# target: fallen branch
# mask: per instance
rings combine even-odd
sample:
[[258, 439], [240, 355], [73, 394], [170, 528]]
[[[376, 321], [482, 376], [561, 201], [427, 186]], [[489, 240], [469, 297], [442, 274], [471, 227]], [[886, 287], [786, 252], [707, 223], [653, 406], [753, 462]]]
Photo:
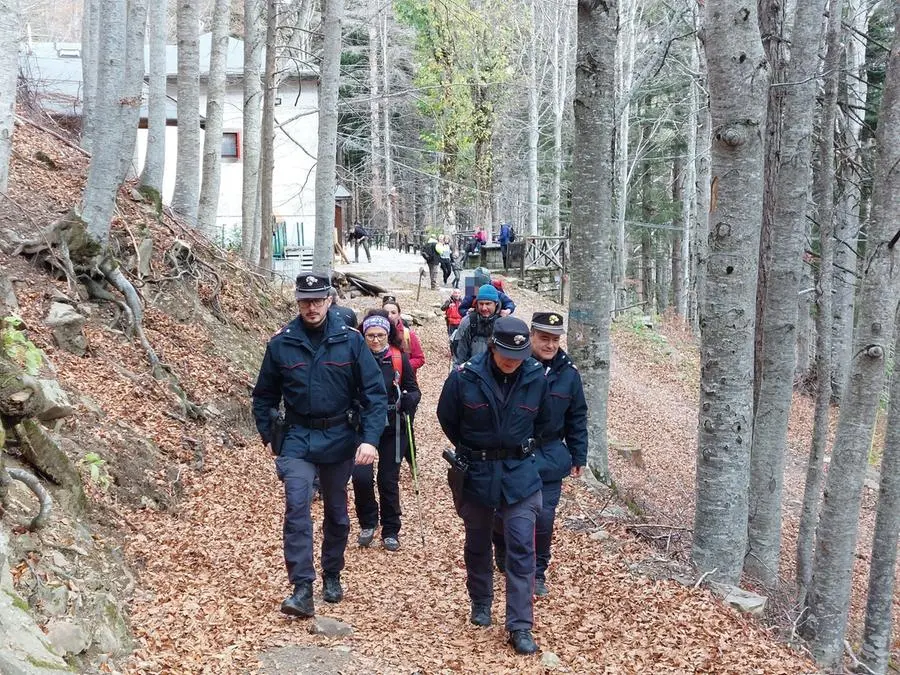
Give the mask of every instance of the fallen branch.
[[15, 115], [15, 121], [23, 124], [27, 124], [36, 128], [52, 136], [69, 147], [73, 148], [88, 158], [91, 158], [91, 154], [83, 148], [74, 143], [63, 136], [29, 119]]
[[52, 499], [50, 495], [35, 475], [22, 469], [9, 468], [5, 471], [13, 479], [24, 483], [38, 498], [40, 505], [39, 513], [33, 518], [29, 526], [30, 530], [35, 531], [45, 526], [52, 510]]
[[846, 638], [843, 643], [845, 652], [851, 660], [853, 672], [858, 673], [863, 671], [872, 675], [877, 675], [875, 671], [871, 669], [859, 660], [854, 653], [848, 640]]
[[717, 572], [719, 568], [713, 568], [713, 569], [703, 573], [693, 586], [694, 589], [698, 589], [702, 584], [705, 579], [709, 576]]
[[693, 532], [692, 528], [653, 523], [629, 523], [625, 528], [662, 528], [679, 531]]

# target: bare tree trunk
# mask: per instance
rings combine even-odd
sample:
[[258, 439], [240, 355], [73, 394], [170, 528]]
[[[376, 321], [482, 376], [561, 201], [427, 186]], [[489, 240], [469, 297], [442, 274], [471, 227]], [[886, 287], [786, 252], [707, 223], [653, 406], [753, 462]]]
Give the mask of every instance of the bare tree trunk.
[[215, 0], [212, 19], [211, 48], [207, 89], [205, 134], [204, 135], [202, 181], [199, 200], [198, 219], [198, 228], [209, 240], [214, 240], [217, 232], [217, 217], [220, 187], [223, 120], [226, 88], [226, 65], [229, 36], [228, 30], [231, 16], [231, 0]]
[[[120, 129], [123, 76], [125, 71], [127, 12], [126, 4], [118, 0], [99, 0], [96, 8], [98, 12], [98, 40], [96, 44], [97, 71], [97, 85], [95, 106], [93, 114], [96, 129], [114, 134]], [[105, 249], [109, 238], [110, 224], [121, 179], [119, 175], [121, 165], [118, 144], [97, 142], [93, 150], [82, 200], [81, 217], [85, 222], [89, 238]]]
[[[671, 268], [672, 280], [672, 299], [676, 311], [682, 318], [686, 317], [684, 301], [684, 284], [683, 271], [686, 257], [684, 253], [683, 243], [686, 239], [684, 231], [685, 223], [683, 210], [676, 210], [673, 214], [673, 227], [676, 228], [673, 233], [672, 244]], [[672, 200], [675, 205], [683, 205], [684, 195], [684, 157], [677, 156], [673, 159], [672, 172]]]
[[371, 187], [373, 206], [373, 222], [380, 226], [384, 218], [384, 213], [386, 209], [386, 193], [382, 169], [382, 164], [384, 155], [381, 134], [381, 99], [380, 84], [382, 79], [379, 73], [378, 8], [374, 3], [370, 6], [371, 12], [368, 29], [369, 91], [369, 106], [370, 140]]
[[333, 265], [334, 224], [335, 216], [334, 200], [335, 184], [335, 168], [337, 129], [337, 110], [342, 27], [344, 12], [344, 0], [325, 0], [323, 23], [324, 36], [319, 101], [319, 138], [316, 180], [316, 227], [313, 268], [322, 273], [330, 273]]
[[[771, 169], [778, 179], [766, 187], [774, 192], [772, 221], [769, 225], [767, 245], [760, 254], [767, 267], [766, 285], [757, 292], [763, 304], [757, 333], [758, 349], [757, 375], [759, 379], [753, 426], [753, 442], [751, 452], [748, 551], [743, 570], [770, 587], [776, 584], [781, 554], [782, 490], [789, 415], [791, 406], [796, 358], [796, 325], [805, 241], [813, 116], [815, 108], [816, 84], [825, 0], [808, 0], [797, 4], [791, 36], [790, 64], [786, 67], [786, 81], [792, 84], [784, 89], [779, 105], [770, 106], [769, 111], [781, 115], [778, 152], [766, 159], [779, 164]], [[830, 203], [829, 193], [819, 195], [815, 203], [820, 199]]]
[[[552, 67], [554, 127], [553, 144], [553, 184], [551, 194], [551, 213], [553, 234], [557, 236], [561, 234], [560, 214], [561, 206], [561, 180], [563, 169], [563, 142], [562, 137], [568, 80], [569, 44], [571, 32], [569, 28], [571, 11], [570, 3], [566, 2], [555, 4], [556, 17], [554, 32]], [[562, 39], [562, 48], [559, 47]]]
[[177, 151], [175, 185], [171, 207], [190, 224], [196, 226], [199, 203], [200, 173], [199, 52], [199, 13], [196, 0], [178, 0], [177, 9], [178, 59], [177, 94], [178, 122]]
[[258, 253], [260, 233], [257, 205], [259, 196], [262, 86], [261, 75], [262, 65], [263, 37], [261, 29], [262, 15], [262, 0], [244, 0], [244, 91], [242, 147], [242, 255], [245, 260], [256, 262], [258, 258]]
[[129, 0], [128, 5], [126, 36], [126, 53], [124, 94], [121, 105], [122, 121], [122, 139], [119, 144], [119, 149], [122, 165], [119, 172], [120, 180], [124, 180], [131, 170], [136, 170], [134, 159], [137, 131], [141, 105], [145, 72], [144, 50], [147, 19], [148, 0]]
[[89, 152], [91, 151], [94, 131], [97, 126], [95, 120], [95, 113], [98, 82], [98, 65], [97, 46], [99, 42], [100, 12], [100, 0], [85, 0], [83, 17], [81, 43], [82, 47], [82, 71], [83, 91], [81, 143], [82, 147]]
[[258, 264], [265, 269], [272, 269], [272, 245], [274, 221], [273, 192], [274, 166], [274, 111], [276, 87], [276, 34], [279, 4], [277, 0], [267, 0], [267, 24], [263, 107], [261, 139], [260, 174], [260, 238]]
[[618, 14], [616, 1], [578, 0], [578, 11], [574, 109], [575, 115], [574, 155], [579, 159], [573, 165], [571, 252], [572, 256], [569, 321], [569, 349], [582, 371], [588, 408], [589, 449], [588, 466], [594, 476], [604, 482], [610, 481], [607, 436], [607, 401], [610, 372], [610, 311], [613, 305], [610, 250], [612, 243], [611, 217], [612, 171], [611, 151], [614, 128], [613, 111], [615, 91], [614, 58]]
[[149, 80], [148, 129], [146, 153], [140, 181], [142, 190], [152, 199], [158, 208], [161, 206], [165, 160], [166, 108], [166, 68], [167, 0], [150, 0], [149, 11]]
[[527, 85], [528, 101], [528, 118], [527, 171], [528, 193], [528, 216], [527, 229], [528, 233], [534, 236], [538, 235], [538, 203], [539, 183], [538, 166], [539, 114], [539, 86], [537, 69], [538, 33], [540, 28], [538, 17], [538, 0], [532, 0], [530, 4], [531, 22], [530, 48], [528, 52], [528, 81]]
[[[394, 176], [392, 156], [391, 123], [391, 106], [384, 105], [381, 110], [383, 116], [384, 132], [384, 144], [385, 148], [384, 159], [385, 164], [386, 224], [388, 232], [393, 232], [395, 228], [395, 209], [397, 205], [397, 196], [394, 184]], [[388, 30], [391, 4], [387, 4], [382, 15], [382, 30], [381, 34], [382, 54], [383, 91], [385, 99], [389, 101], [391, 72], [390, 68]]]
[[858, 241], [860, 226], [860, 215], [863, 197], [861, 188], [864, 178], [861, 168], [865, 162], [860, 142], [862, 126], [859, 111], [865, 110], [866, 98], [865, 45], [853, 34], [865, 35], [868, 23], [868, 4], [862, 0], [850, 0], [846, 14], [849, 24], [845, 29], [844, 52], [846, 63], [846, 74], [839, 95], [846, 98], [840, 108], [845, 111], [842, 129], [842, 151], [838, 172], [840, 184], [840, 202], [835, 223], [834, 288], [832, 354], [832, 375], [833, 397], [838, 402], [842, 397], [850, 361], [857, 285]]
[[[811, 311], [815, 297], [810, 289], [814, 288], [815, 283], [810, 265], [806, 260], [808, 256], [804, 252], [804, 260], [801, 270], [801, 289], [798, 299], [797, 338], [795, 351], [796, 355], [795, 381], [801, 381], [809, 375], [812, 369], [815, 350], [811, 341], [812, 332], [815, 326], [811, 318]], [[804, 234], [808, 241], [812, 227], [807, 223]]]
[[[645, 303], [644, 308], [645, 312], [652, 315], [656, 311], [655, 301], [656, 289], [654, 284], [653, 265], [654, 254], [653, 249], [653, 231], [647, 227], [641, 227], [641, 265], [642, 299]], [[653, 213], [651, 191], [652, 179], [650, 162], [645, 159], [641, 161], [641, 193], [642, 219], [646, 225], [651, 222]], [[645, 128], [644, 134], [649, 135], [649, 131]]]
[[18, 55], [20, 31], [20, 23], [19, 0], [0, 0], [0, 103], [0, 154], [0, 193], [6, 193], [8, 182], [9, 160], [12, 149], [18, 68]]
[[900, 6], [895, 4], [894, 34], [886, 68], [882, 101], [876, 134], [876, 156], [873, 174], [872, 210], [868, 231], [866, 254], [850, 373], [837, 427], [818, 530], [813, 578], [808, 598], [809, 618], [806, 628], [811, 635], [811, 650], [818, 663], [826, 669], [840, 664], [848, 612], [859, 511], [872, 431], [885, 377], [885, 362], [891, 348], [900, 287], [900, 246], [896, 246], [897, 224], [900, 220], [900, 117]]
[[[695, 39], [691, 57], [692, 71], [699, 74], [692, 79], [691, 96], [697, 111], [697, 131], [695, 165], [695, 183], [696, 201], [694, 210], [695, 226], [692, 231], [691, 256], [690, 314], [692, 326], [696, 334], [700, 332], [700, 278], [706, 267], [708, 255], [709, 214], [711, 203], [711, 173], [710, 160], [712, 124], [708, 97], [705, 92], [707, 84], [705, 55], [700, 46], [699, 39]], [[699, 25], [699, 9], [693, 8], [694, 24]]]
[[711, 157], [713, 183], [710, 213], [709, 256], [702, 284], [700, 312], [701, 340], [701, 381], [693, 551], [693, 560], [699, 569], [728, 584], [739, 582], [747, 536], [749, 461], [753, 416], [753, 360], [756, 287], [763, 186], [763, 130], [765, 125], [767, 80], [755, 5], [733, 0], [706, 1], [702, 36], [708, 68], [710, 109], [714, 134]]
[[[626, 215], [629, 196], [630, 167], [630, 149], [629, 140], [630, 106], [635, 45], [635, 22], [636, 0], [625, 0], [621, 3], [620, 12], [622, 31], [620, 46], [616, 51], [616, 66], [617, 100], [622, 103], [617, 105], [621, 110], [621, 117], [614, 120], [617, 135], [615, 144], [616, 188], [615, 193], [617, 209], [615, 251], [615, 307], [624, 307], [627, 303], [627, 294], [626, 285], [628, 258], [626, 231]], [[642, 286], [642, 300], [647, 300], [647, 289]], [[642, 268], [645, 260], [642, 254]]]

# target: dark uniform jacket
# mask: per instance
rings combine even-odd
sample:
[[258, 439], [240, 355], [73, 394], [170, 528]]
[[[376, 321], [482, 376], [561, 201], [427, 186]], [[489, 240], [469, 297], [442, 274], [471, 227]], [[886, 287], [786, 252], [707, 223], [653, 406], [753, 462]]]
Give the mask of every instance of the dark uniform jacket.
[[549, 386], [547, 405], [550, 411], [549, 423], [541, 430], [536, 456], [541, 477], [546, 482], [558, 481], [569, 475], [572, 466], [585, 466], [587, 459], [587, 407], [580, 375], [568, 355], [561, 348], [552, 361], [543, 369]]
[[[315, 463], [332, 463], [352, 458], [360, 441], [377, 447], [387, 416], [387, 396], [380, 368], [360, 333], [348, 327], [333, 312], [329, 312], [321, 342], [317, 350], [313, 350], [299, 316], [286, 326], [269, 341], [253, 394], [253, 411], [258, 431], [266, 444], [270, 441], [270, 408], [277, 408], [283, 398], [289, 427], [281, 451], [282, 456], [302, 458]], [[358, 400], [360, 407], [360, 428], [358, 433], [347, 422], [324, 429], [311, 429], [299, 424], [290, 424], [292, 414], [314, 418], [330, 418], [345, 414], [354, 404]]]
[[[546, 404], [548, 385], [541, 365], [530, 357], [519, 367], [518, 376], [505, 399], [491, 371], [491, 354], [486, 352], [465, 363], [460, 370], [451, 372], [444, 385], [438, 404], [437, 415], [444, 433], [457, 449], [486, 450], [517, 449], [537, 434], [548, 422], [549, 410]], [[514, 504], [539, 490], [542, 484], [535, 456], [531, 455], [523, 459], [473, 460], [465, 474], [462, 497], [488, 506], [499, 507], [501, 503]]]

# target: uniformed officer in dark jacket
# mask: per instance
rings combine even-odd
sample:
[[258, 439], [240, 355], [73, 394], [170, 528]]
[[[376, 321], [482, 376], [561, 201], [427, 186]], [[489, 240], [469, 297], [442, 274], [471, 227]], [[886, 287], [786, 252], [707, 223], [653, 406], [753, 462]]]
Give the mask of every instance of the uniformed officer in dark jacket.
[[[587, 458], [587, 409], [581, 377], [568, 355], [560, 347], [560, 336], [565, 332], [562, 314], [551, 312], [533, 313], [531, 325], [531, 343], [534, 358], [542, 363], [549, 387], [548, 406], [551, 413], [549, 422], [536, 437], [536, 456], [542, 481], [542, 510], [537, 519], [535, 532], [536, 564], [535, 596], [547, 596], [546, 573], [551, 557], [551, 546], [555, 516], [561, 493], [562, 481], [566, 476], [581, 477]], [[495, 524], [495, 553], [498, 569], [504, 569], [505, 556], [502, 530]]]
[[549, 410], [546, 404], [548, 385], [540, 364], [532, 359], [528, 328], [521, 320], [510, 316], [496, 319], [490, 350], [475, 357], [450, 374], [444, 385], [438, 404], [437, 415], [444, 432], [456, 448], [456, 456], [468, 465], [460, 481], [454, 479], [456, 469], [451, 469], [454, 498], [466, 529], [464, 556], [467, 569], [467, 588], [471, 602], [471, 623], [482, 626], [490, 625], [493, 593], [491, 547], [491, 531], [495, 512], [502, 515], [507, 543], [506, 560], [506, 628], [516, 651], [527, 655], [539, 650], [532, 636], [535, 563], [534, 533], [535, 521], [541, 509], [541, 480], [531, 440], [549, 421]]
[[289, 578], [295, 592], [282, 603], [281, 611], [292, 616], [313, 617], [312, 585], [316, 575], [313, 563], [313, 531], [310, 510], [314, 478], [318, 470], [324, 504], [323, 539], [321, 550], [324, 601], [339, 602], [343, 596], [340, 578], [350, 526], [347, 509], [347, 487], [353, 464], [371, 464], [377, 455], [376, 445], [384, 427], [388, 403], [380, 369], [361, 335], [328, 310], [329, 278], [303, 273], [296, 278], [296, 295], [300, 315], [276, 334], [268, 344], [253, 395], [253, 410], [257, 427], [266, 445], [273, 441], [272, 412], [284, 401], [286, 432], [276, 460], [277, 475], [284, 482], [286, 506], [283, 531], [284, 553]]

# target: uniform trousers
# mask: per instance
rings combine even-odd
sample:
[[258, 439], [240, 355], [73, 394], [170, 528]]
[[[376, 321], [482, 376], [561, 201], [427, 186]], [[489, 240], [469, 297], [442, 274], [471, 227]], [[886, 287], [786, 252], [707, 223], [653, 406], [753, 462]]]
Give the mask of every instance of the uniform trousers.
[[[546, 581], [546, 573], [551, 557], [551, 548], [556, 511], [561, 496], [562, 480], [544, 482], [542, 486], [542, 508], [536, 519], [535, 526], [536, 578]], [[505, 545], [504, 525], [499, 515], [494, 519], [493, 542], [500, 556], [504, 557]]]
[[289, 579], [292, 584], [312, 583], [316, 577], [313, 559], [313, 527], [310, 509], [313, 493], [313, 482], [318, 470], [321, 493], [324, 507], [323, 538], [321, 549], [321, 566], [324, 575], [337, 575], [344, 567], [344, 556], [350, 528], [347, 506], [347, 486], [353, 465], [353, 458], [335, 463], [313, 463], [300, 458], [280, 456], [276, 460], [277, 474], [284, 484], [286, 505], [283, 528], [284, 556]]
[[537, 491], [515, 504], [504, 503], [496, 509], [473, 501], [463, 495], [459, 508], [459, 513], [465, 524], [465, 539], [464, 558], [467, 570], [467, 588], [471, 601], [478, 603], [490, 604], [493, 597], [492, 531], [495, 513], [502, 518], [506, 547], [506, 629], [510, 631], [531, 629], [533, 625], [533, 590], [535, 575], [535, 546], [534, 541], [535, 523], [542, 504], [541, 491]]
[[352, 472], [355, 508], [361, 529], [376, 529], [379, 523], [379, 504], [376, 500], [375, 489], [376, 479], [380, 504], [381, 539], [397, 536], [401, 528], [401, 513], [399, 479], [402, 458], [406, 453], [408, 443], [404, 424], [400, 437], [401, 463], [396, 462], [396, 448], [397, 436], [393, 427], [387, 428], [381, 437], [378, 448], [377, 475], [373, 465], [355, 465]]

